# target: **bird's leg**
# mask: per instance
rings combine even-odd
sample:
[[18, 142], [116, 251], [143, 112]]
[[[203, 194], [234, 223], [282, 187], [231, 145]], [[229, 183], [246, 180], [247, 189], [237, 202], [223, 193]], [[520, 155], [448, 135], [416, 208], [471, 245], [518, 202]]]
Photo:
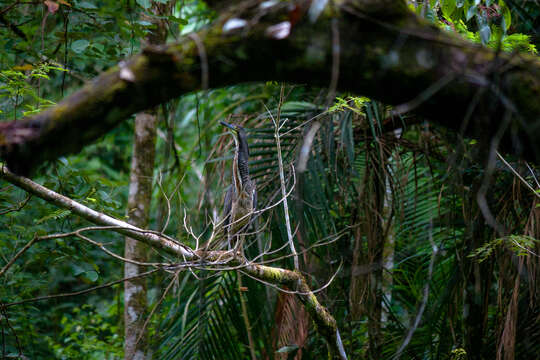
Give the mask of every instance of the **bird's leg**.
[[234, 250], [235, 255], [236, 254], [240, 254], [243, 258], [244, 256], [244, 248], [243, 250], [244, 235], [238, 235]]
[[230, 251], [233, 249], [232, 242], [232, 236], [229, 234], [227, 234], [227, 243], [228, 245], [227, 250]]

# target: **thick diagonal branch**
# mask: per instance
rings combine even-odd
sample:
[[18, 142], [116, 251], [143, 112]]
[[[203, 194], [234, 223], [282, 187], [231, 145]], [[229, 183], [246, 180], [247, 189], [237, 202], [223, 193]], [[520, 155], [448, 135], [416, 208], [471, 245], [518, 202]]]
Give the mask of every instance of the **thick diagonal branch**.
[[[299, 298], [305, 305], [318, 327], [319, 332], [323, 335], [333, 349], [336, 358], [346, 359], [335, 320], [325, 307], [321, 305], [303, 276], [298, 272], [284, 269], [250, 263], [246, 263], [244, 258], [237, 257], [230, 252], [220, 251], [194, 251], [188, 247], [170, 238], [155, 232], [145, 231], [127, 223], [91, 209], [67, 197], [53, 191], [24, 177], [12, 173], [4, 166], [0, 166], [0, 179], [6, 180], [31, 194], [41, 198], [59, 207], [70, 210], [75, 214], [95, 224], [105, 226], [112, 226], [111, 230], [143, 242], [153, 247], [163, 250], [179, 259], [178, 263], [185, 266], [213, 268], [213, 264], [222, 264], [226, 261], [227, 269], [240, 269], [245, 273], [258, 279], [276, 286], [283, 285], [294, 290]], [[218, 265], [215, 265], [214, 269], [219, 269]]]
[[[289, 7], [279, 6], [277, 10], [258, 16], [262, 10], [251, 0], [251, 7], [237, 5], [244, 13], [224, 16], [207, 29], [168, 46], [146, 48], [142, 53], [112, 68], [54, 107], [26, 120], [10, 123], [0, 123], [0, 152], [14, 173], [27, 173], [44, 161], [77, 151], [134, 113], [183, 94], [201, 89], [201, 68], [205, 69], [209, 87], [213, 88], [245, 82], [273, 80], [327, 87], [332, 77], [333, 52], [332, 45], [332, 19], [338, 18], [340, 39], [340, 65], [337, 89], [369, 96], [407, 111], [413, 110], [427, 119], [470, 136], [488, 140], [504, 127], [501, 145], [506, 150], [532, 160], [540, 160], [540, 143], [535, 139], [540, 130], [540, 63], [534, 56], [499, 53], [468, 42], [429, 24], [408, 11], [403, 1], [356, 0], [341, 2], [341, 8], [332, 14], [323, 13], [315, 23], [310, 22], [301, 1], [296, 3], [299, 11], [291, 13]], [[231, 31], [231, 17], [238, 17], [252, 22], [232, 21], [237, 25], [245, 24]], [[506, 112], [512, 114], [510, 124], [504, 122]], [[201, 45], [205, 51], [205, 57], [200, 56]], [[201, 65], [201, 57], [208, 61]]]

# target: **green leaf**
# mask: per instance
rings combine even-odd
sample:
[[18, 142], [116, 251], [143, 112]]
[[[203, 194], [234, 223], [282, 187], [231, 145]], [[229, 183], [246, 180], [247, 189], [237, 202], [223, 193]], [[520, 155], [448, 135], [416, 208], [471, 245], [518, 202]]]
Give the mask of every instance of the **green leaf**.
[[49, 78], [46, 74], [34, 73], [33, 74], [32, 72], [31, 77], [36, 78], [43, 78], [48, 80]]
[[491, 34], [491, 30], [488, 24], [486, 24], [482, 26], [479, 32], [480, 33], [480, 37], [482, 41], [483, 44], [485, 45], [489, 43], [489, 41]]
[[510, 11], [507, 5], [501, 0], [499, 3], [499, 4], [501, 7], [501, 9], [504, 21], [504, 26], [505, 30], [508, 30], [511, 24], [512, 20], [511, 12]]
[[99, 278], [99, 274], [95, 271], [93, 270], [89, 270], [91, 271], [86, 271], [84, 274], [84, 278], [90, 281], [91, 282], [95, 282]]
[[75, 276], [79, 276], [79, 275], [84, 273], [86, 271], [81, 267], [79, 266], [74, 264], [73, 266], [72, 264], [72, 275]]
[[97, 50], [101, 52], [104, 52], [105, 48], [103, 44], [96, 43], [98, 44], [92, 44], [92, 47]]
[[56, 220], [65, 218], [66, 217], [71, 214], [70, 210], [59, 209], [41, 218], [40, 219], [34, 220], [36, 224], [40, 224], [44, 222], [52, 219]]
[[90, 2], [86, 1], [81, 1], [83, 2], [78, 3], [78, 6], [82, 8], [89, 9], [97, 9], [97, 6], [94, 4]]
[[151, 0], [136, 0], [136, 1], [139, 5], [145, 9], [149, 9], [150, 8], [152, 3]]
[[467, 10], [466, 19], [468, 22], [475, 14], [476, 16], [477, 11], [477, 7], [478, 6], [474, 5]]
[[449, 18], [450, 18], [456, 7], [456, 0], [443, 0], [442, 3], [442, 9], [443, 15]]
[[297, 111], [314, 110], [316, 109], [316, 105], [313, 104], [308, 102], [300, 101], [288, 101], [290, 102], [285, 102], [282, 106], [281, 111], [284, 112], [293, 112]]
[[299, 349], [300, 348], [296, 345], [289, 345], [291, 346], [287, 346], [281, 347], [278, 351], [277, 349], [276, 353], [289, 353]]
[[276, 353], [288, 353], [287, 360], [293, 360], [298, 352], [299, 348], [297, 345], [288, 345], [290, 346], [285, 346], [276, 351]]
[[89, 43], [88, 41], [84, 39], [80, 39], [73, 42], [71, 46], [72, 50], [77, 53], [81, 53], [88, 47]]
[[185, 19], [176, 17], [172, 15], [171, 15], [166, 18], [170, 21], [173, 22], [183, 25], [189, 24], [187, 23], [189, 22]]
[[153, 24], [151, 22], [143, 20], [139, 20], [136, 22], [140, 25], [145, 26], [152, 26]]

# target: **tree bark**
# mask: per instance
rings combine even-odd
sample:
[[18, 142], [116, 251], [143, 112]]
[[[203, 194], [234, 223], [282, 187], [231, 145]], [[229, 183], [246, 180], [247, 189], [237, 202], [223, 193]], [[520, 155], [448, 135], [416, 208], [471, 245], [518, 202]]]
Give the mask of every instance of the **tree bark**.
[[[0, 152], [12, 170], [19, 173], [28, 173], [43, 161], [78, 151], [86, 144], [98, 138], [129, 115], [185, 93], [200, 90], [207, 79], [211, 88], [253, 81], [281, 81], [327, 87], [332, 77], [333, 53], [332, 20], [337, 19], [341, 52], [337, 86], [339, 90], [365, 95], [395, 106], [398, 113], [414, 110], [417, 114], [463, 134], [500, 145], [504, 150], [534, 161], [540, 160], [540, 144], [536, 139], [540, 126], [540, 63], [537, 58], [529, 55], [500, 53], [471, 43], [436, 27], [417, 17], [407, 9], [404, 1], [353, 0], [341, 2], [335, 11], [326, 11], [313, 23], [307, 18], [305, 1], [292, 2], [294, 11], [280, 5], [277, 10], [263, 10], [257, 5], [236, 5], [235, 10], [229, 10], [209, 28], [168, 46], [148, 47], [140, 54], [112, 68], [54, 107], [26, 120], [0, 125]], [[232, 17], [250, 20], [242, 27], [229, 30]]]
[[[157, 115], [149, 113], [141, 113], [136, 115], [128, 202], [127, 207], [127, 214], [129, 218], [129, 223], [139, 228], [148, 228], [152, 191], [152, 182], [154, 165]], [[124, 359], [142, 360], [147, 358], [148, 344], [147, 334], [143, 334], [143, 328], [147, 306], [147, 287], [145, 278], [138, 278], [124, 282], [124, 319], [125, 327], [124, 350]], [[124, 258], [146, 263], [148, 257], [149, 250], [148, 245], [126, 236]], [[124, 277], [131, 277], [146, 271], [142, 266], [127, 262], [124, 265]]]
[[[152, 184], [155, 156], [155, 148], [158, 117], [156, 111], [148, 111], [137, 114], [135, 120], [134, 135], [127, 214], [129, 219], [129, 223], [140, 228], [148, 228], [152, 194]], [[146, 278], [135, 278], [124, 283], [124, 359], [129, 360], [139, 360], [150, 359], [148, 343], [148, 336], [144, 326], [147, 309], [147, 287]], [[169, 14], [171, 5], [154, 3], [152, 7], [153, 17], [144, 15], [142, 18], [153, 23], [155, 27], [146, 37], [145, 42], [151, 45], [157, 45], [165, 43], [167, 35], [167, 28], [165, 22], [157, 17]], [[126, 259], [144, 262], [148, 260], [149, 249], [147, 245], [130, 237], [126, 237], [124, 255]], [[124, 265], [124, 277], [133, 277], [145, 271], [143, 267], [127, 261]]]

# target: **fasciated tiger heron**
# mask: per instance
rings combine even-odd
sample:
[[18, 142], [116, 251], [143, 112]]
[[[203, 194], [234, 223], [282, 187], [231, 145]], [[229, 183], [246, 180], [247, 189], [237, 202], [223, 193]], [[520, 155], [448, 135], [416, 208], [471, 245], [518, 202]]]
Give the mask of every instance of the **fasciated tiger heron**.
[[230, 129], [234, 138], [235, 144], [235, 152], [232, 167], [232, 183], [226, 193], [224, 202], [223, 223], [223, 227], [227, 240], [229, 250], [233, 249], [237, 251], [243, 252], [243, 233], [249, 224], [257, 204], [257, 195], [255, 182], [250, 178], [248, 162], [249, 154], [249, 149], [246, 132], [241, 126], [229, 124], [221, 120], [222, 125]]

